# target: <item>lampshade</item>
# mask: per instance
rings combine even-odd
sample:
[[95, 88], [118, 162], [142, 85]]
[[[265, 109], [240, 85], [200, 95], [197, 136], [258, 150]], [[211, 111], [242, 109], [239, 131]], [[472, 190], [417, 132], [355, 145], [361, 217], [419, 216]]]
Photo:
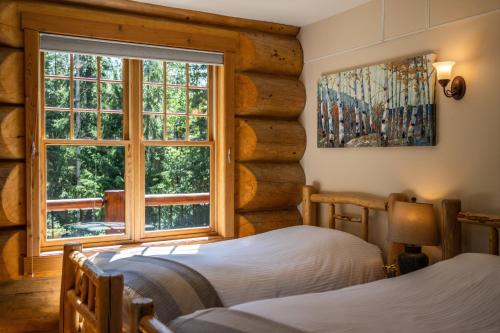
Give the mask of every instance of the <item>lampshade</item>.
[[424, 203], [395, 202], [393, 213], [389, 227], [389, 240], [405, 244], [424, 245], [438, 245], [439, 240], [438, 238], [436, 221], [435, 221], [433, 205]]
[[451, 72], [453, 67], [455, 63], [454, 61], [445, 61], [443, 62], [437, 62], [433, 63], [434, 68], [435, 67], [437, 74], [437, 80], [441, 80], [445, 79], [450, 80], [452, 76]]

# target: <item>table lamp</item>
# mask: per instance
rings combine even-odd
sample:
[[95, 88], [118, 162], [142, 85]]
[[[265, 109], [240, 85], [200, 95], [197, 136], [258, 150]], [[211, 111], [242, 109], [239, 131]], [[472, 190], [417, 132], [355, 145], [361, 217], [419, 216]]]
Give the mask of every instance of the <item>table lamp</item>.
[[398, 263], [401, 274], [408, 273], [426, 267], [429, 261], [427, 256], [422, 251], [421, 245], [438, 245], [439, 242], [436, 223], [434, 215], [434, 209], [432, 204], [409, 202], [396, 202], [394, 206], [392, 218], [389, 227], [388, 238], [392, 241], [404, 244], [406, 250], [398, 255]]

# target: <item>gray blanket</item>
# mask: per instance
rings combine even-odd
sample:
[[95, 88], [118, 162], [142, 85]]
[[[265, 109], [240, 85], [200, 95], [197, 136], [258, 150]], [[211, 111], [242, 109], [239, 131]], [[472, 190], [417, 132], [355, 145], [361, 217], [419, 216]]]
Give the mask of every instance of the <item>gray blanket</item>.
[[303, 331], [280, 323], [251, 314], [226, 308], [214, 308], [195, 312], [190, 315], [180, 317], [174, 320], [169, 324], [169, 328], [176, 333], [263, 333], [267, 332], [278, 333], [304, 333]]
[[135, 296], [140, 296], [152, 299], [154, 303], [156, 317], [164, 323], [168, 323], [175, 318], [199, 310], [214, 307], [223, 307], [222, 302], [213, 287], [207, 279], [196, 271], [189, 267], [174, 261], [162, 258], [146, 256], [133, 256], [112, 261], [105, 259], [110, 255], [102, 254], [95, 258], [95, 263], [104, 270], [124, 274], [125, 292]]

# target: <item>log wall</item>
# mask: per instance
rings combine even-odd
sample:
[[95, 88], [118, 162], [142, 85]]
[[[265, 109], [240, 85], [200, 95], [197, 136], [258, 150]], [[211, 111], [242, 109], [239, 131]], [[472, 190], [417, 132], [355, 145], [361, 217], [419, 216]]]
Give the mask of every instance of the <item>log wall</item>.
[[[296, 37], [298, 28], [255, 21], [212, 16], [208, 14], [191, 12], [188, 16], [183, 12], [127, 2], [103, 0], [96, 1], [64, 0], [40, 2], [36, 1], [5, 0], [0, 2], [0, 254], [0, 305], [10, 301], [13, 313], [42, 313], [27, 325], [13, 321], [9, 331], [18, 332], [53, 329], [57, 319], [56, 305], [45, 308], [51, 313], [46, 313], [39, 307], [33, 308], [34, 301], [47, 291], [43, 299], [53, 299], [57, 303], [57, 289], [52, 280], [43, 281], [35, 280], [27, 284], [22, 275], [23, 261], [27, 247], [25, 172], [26, 165], [24, 67], [24, 36], [21, 27], [21, 12], [26, 9], [44, 14], [59, 15], [77, 19], [110, 20], [116, 23], [134, 21], [146, 17], [153, 17], [158, 24], [193, 21], [193, 33], [197, 29], [217, 26], [221, 35], [238, 33], [240, 37], [239, 49], [236, 55], [236, 65], [234, 109], [236, 117], [236, 155], [237, 164], [235, 228], [238, 236], [244, 236], [301, 223], [301, 218], [296, 206], [300, 200], [301, 186], [305, 181], [302, 169], [298, 162], [303, 156], [306, 144], [304, 128], [296, 121], [305, 106], [305, 88], [298, 78], [302, 70], [303, 60], [301, 47]], [[21, 288], [30, 288], [34, 284], [41, 283], [27, 299], [27, 293], [15, 291]]]
[[296, 37], [271, 35], [259, 33], [241, 33], [240, 38], [240, 51], [238, 55], [238, 73], [235, 80], [236, 146], [236, 180], [235, 189], [236, 225], [237, 235], [241, 237], [301, 223], [301, 219], [297, 207], [301, 199], [301, 189], [305, 182], [305, 175], [298, 161], [302, 158], [306, 145], [305, 130], [297, 120], [304, 108], [306, 99], [304, 86], [299, 79], [303, 65], [303, 58], [301, 46]]

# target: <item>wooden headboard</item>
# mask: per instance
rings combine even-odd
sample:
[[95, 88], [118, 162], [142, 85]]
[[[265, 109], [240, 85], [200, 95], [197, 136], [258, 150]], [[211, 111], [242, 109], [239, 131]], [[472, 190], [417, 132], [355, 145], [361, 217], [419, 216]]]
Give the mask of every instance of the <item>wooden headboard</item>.
[[448, 259], [454, 257], [462, 252], [462, 224], [464, 223], [488, 227], [490, 232], [489, 243], [489, 254], [499, 255], [499, 235], [498, 228], [500, 228], [500, 216], [498, 215], [476, 213], [461, 211], [461, 201], [457, 199], [444, 199], [441, 204], [442, 212], [441, 227], [441, 240], [443, 256], [443, 259]]
[[[395, 193], [391, 194], [386, 198], [382, 198], [374, 195], [357, 193], [339, 192], [319, 193], [316, 188], [310, 185], [303, 186], [302, 201], [302, 208], [303, 224], [317, 226], [318, 205], [322, 203], [328, 205], [329, 213], [329, 227], [335, 229], [339, 228], [337, 220], [360, 223], [361, 227], [361, 238], [368, 241], [369, 229], [369, 210], [382, 211], [387, 211], [389, 224], [391, 219], [393, 206], [396, 201], [408, 201], [408, 197], [404, 194], [400, 193]], [[351, 216], [337, 213], [336, 209], [336, 205], [352, 205], [360, 207], [362, 214]], [[396, 256], [401, 252], [403, 245], [398, 243], [390, 242], [388, 249], [388, 263], [393, 263]]]

